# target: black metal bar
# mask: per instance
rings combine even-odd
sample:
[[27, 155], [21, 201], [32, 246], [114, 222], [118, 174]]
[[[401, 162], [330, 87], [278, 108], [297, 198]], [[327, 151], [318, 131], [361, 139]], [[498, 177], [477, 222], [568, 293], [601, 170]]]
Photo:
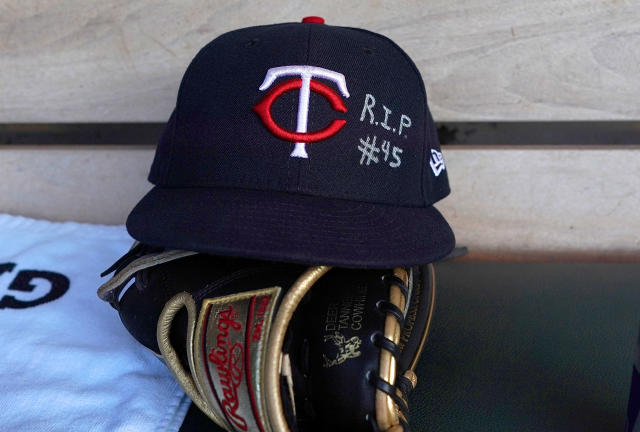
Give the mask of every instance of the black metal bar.
[[[640, 145], [640, 121], [569, 121], [547, 122], [438, 122], [437, 127], [441, 144], [445, 146], [460, 145], [507, 145], [511, 146], [528, 145], [579, 145], [583, 146], [596, 145]], [[53, 123], [51, 124], [0, 124], [0, 145], [152, 145], [156, 143], [162, 131], [164, 123]]]

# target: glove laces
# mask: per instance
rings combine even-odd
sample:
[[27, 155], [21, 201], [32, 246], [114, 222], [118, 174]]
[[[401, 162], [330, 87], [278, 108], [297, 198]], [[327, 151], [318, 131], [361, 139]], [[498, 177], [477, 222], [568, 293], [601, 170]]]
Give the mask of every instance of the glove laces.
[[[409, 369], [402, 374], [396, 377], [395, 384], [392, 384], [371, 371], [368, 374], [369, 382], [377, 389], [387, 394], [394, 402], [398, 410], [398, 420], [400, 424], [392, 426], [384, 432], [410, 432], [408, 421], [409, 415], [408, 396], [412, 390], [416, 387], [417, 382], [417, 378], [414, 372]], [[398, 363], [401, 352], [398, 344], [386, 337], [380, 331], [373, 334], [373, 342], [378, 348], [383, 349], [391, 353]], [[405, 325], [405, 314], [399, 307], [387, 300], [381, 300], [377, 302], [376, 306], [382, 313], [390, 315], [396, 320], [401, 328]], [[405, 303], [409, 301], [409, 289], [402, 279], [394, 275], [384, 275], [383, 280], [388, 286], [395, 285], [400, 289], [405, 299]], [[370, 418], [374, 431], [381, 431], [375, 420]]]

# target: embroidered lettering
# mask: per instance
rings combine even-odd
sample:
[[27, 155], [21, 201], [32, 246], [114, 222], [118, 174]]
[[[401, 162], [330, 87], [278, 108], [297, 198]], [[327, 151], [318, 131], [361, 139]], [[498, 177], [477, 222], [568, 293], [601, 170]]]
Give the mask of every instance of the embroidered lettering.
[[268, 305], [271, 298], [265, 296], [261, 298], [258, 307], [256, 314], [256, 321], [253, 326], [252, 339], [255, 343], [261, 340], [264, 321], [264, 317]]
[[[274, 88], [257, 104], [253, 108], [269, 131], [278, 138], [295, 143], [294, 149], [290, 155], [292, 157], [308, 158], [305, 144], [313, 142], [317, 142], [328, 138], [339, 132], [347, 122], [342, 119], [335, 119], [324, 129], [312, 132], [307, 131], [310, 91], [320, 94], [328, 100], [334, 110], [345, 113], [347, 109], [339, 95], [326, 85], [311, 79], [316, 77], [334, 82], [344, 97], [349, 97], [345, 78], [343, 74], [323, 68], [305, 65], [292, 65], [271, 68], [268, 70], [265, 78], [259, 89], [263, 91], [269, 88], [277, 78], [284, 76], [300, 76], [300, 78], [291, 80], [280, 84]], [[296, 132], [287, 130], [277, 125], [271, 114], [271, 106], [276, 99], [284, 93], [295, 89], [300, 89], [299, 93]]]
[[244, 431], [248, 428], [246, 420], [237, 412], [240, 406], [238, 396], [238, 388], [242, 381], [244, 353], [242, 344], [238, 343], [232, 344], [229, 335], [229, 330], [238, 331], [242, 331], [242, 324], [234, 319], [234, 312], [233, 305], [230, 304], [226, 310], [218, 312], [217, 328], [219, 332], [216, 338], [216, 347], [211, 350], [208, 357], [210, 362], [215, 364], [222, 389], [221, 406], [227, 415], [229, 420], [237, 427]]

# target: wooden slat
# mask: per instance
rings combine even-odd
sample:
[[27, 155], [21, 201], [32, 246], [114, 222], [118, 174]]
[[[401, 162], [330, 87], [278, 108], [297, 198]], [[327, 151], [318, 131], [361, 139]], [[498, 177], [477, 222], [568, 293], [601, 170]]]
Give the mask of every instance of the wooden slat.
[[174, 102], [180, 78], [189, 62], [201, 46], [225, 31], [250, 25], [299, 20], [305, 15], [322, 14], [329, 24], [363, 27], [382, 33], [397, 41], [416, 61], [427, 83], [430, 103], [437, 121], [505, 120], [571, 120], [640, 119], [640, 2], [636, 0], [545, 0], [524, 2], [519, 0], [454, 0], [443, 2], [342, 2], [338, 8], [333, 1], [300, 2], [291, 0], [280, 2], [218, 1], [187, 0], [178, 2], [160, 2], [148, 0], [61, 1], [11, 0], [0, 2], [0, 122], [166, 121]]
[[528, 251], [563, 252], [607, 251], [623, 254], [640, 254], [640, 149], [551, 149], [547, 147], [522, 149], [504, 148], [486, 149], [454, 148], [444, 150], [453, 193], [437, 205], [455, 230], [459, 245], [468, 246], [471, 252], [495, 252]]
[[69, 220], [107, 224], [120, 224], [124, 222], [129, 211], [151, 186], [146, 180], [154, 152], [153, 147], [92, 147], [74, 146], [42, 149], [38, 147], [0, 147], [0, 212], [53, 220]]
[[[613, 254], [627, 261], [640, 257], [640, 148], [622, 148], [610, 150], [604, 148], [558, 149], [460, 148], [444, 148], [453, 193], [437, 205], [453, 226], [459, 245], [468, 247], [472, 256], [482, 258], [506, 256], [541, 257], [540, 250], [547, 254], [563, 254], [564, 260], [580, 259]], [[0, 211], [40, 218], [114, 224], [123, 223], [129, 211], [149, 188], [146, 177], [154, 152], [153, 147], [95, 147], [81, 146], [53, 147], [0, 147]]]
[[574, 263], [578, 262], [587, 263], [640, 263], [640, 252], [638, 249], [628, 250], [618, 249], [580, 250], [522, 250], [518, 249], [490, 250], [476, 248], [469, 250], [465, 248], [465, 253], [457, 256], [447, 257], [446, 260], [465, 261], [500, 262], [547, 263]]

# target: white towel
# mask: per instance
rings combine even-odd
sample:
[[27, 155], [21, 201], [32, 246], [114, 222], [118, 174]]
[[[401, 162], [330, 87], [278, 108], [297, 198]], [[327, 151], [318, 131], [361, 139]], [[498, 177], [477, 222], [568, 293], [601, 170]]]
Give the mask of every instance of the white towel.
[[98, 274], [128, 250], [132, 242], [123, 226], [104, 226], [74, 223], [56, 223], [0, 214], [0, 430], [21, 432], [40, 431], [137, 431], [178, 431], [190, 403], [164, 365], [149, 351], [137, 344], [120, 323], [117, 312], [95, 295], [101, 280]]

